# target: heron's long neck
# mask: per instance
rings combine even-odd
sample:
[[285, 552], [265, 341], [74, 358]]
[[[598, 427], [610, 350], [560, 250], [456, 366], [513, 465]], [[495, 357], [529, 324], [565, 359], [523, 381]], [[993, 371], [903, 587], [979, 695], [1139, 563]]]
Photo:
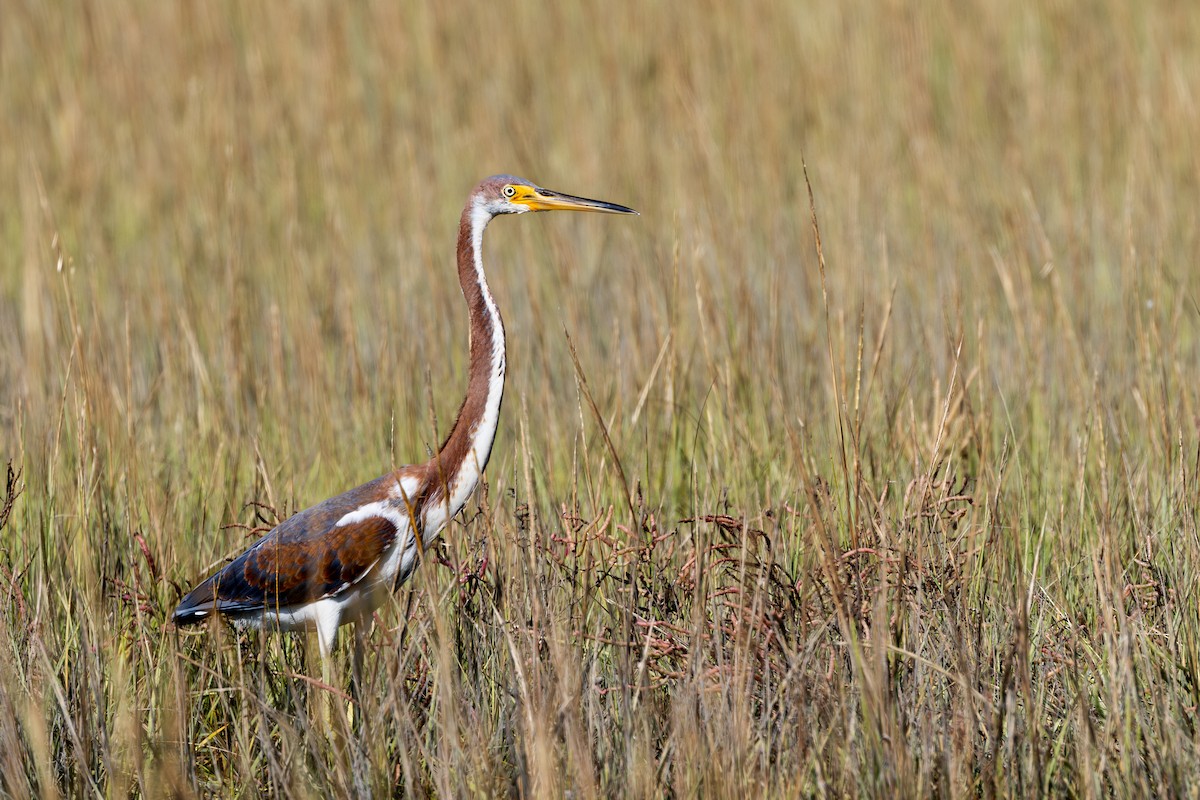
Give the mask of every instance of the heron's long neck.
[[430, 496], [438, 510], [430, 509], [437, 522], [443, 524], [460, 510], [474, 489], [488, 461], [497, 427], [505, 377], [505, 339], [501, 317], [487, 285], [482, 262], [482, 236], [491, 215], [481, 206], [469, 202], [461, 218], [457, 249], [459, 279], [468, 308], [470, 338], [469, 379], [466, 397], [450, 432], [433, 463], [434, 486]]

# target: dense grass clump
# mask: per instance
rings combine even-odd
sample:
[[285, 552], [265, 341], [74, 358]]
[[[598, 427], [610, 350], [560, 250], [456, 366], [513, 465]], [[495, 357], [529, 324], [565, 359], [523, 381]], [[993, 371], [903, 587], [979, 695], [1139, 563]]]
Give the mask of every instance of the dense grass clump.
[[[603, 797], [1185, 795], [1200, 767], [1200, 394], [1200, 202], [1200, 10], [1187, 3], [760, 3], [447, 4], [13, 3], [0, 7], [0, 465], [0, 646], [0, 793], [15, 796], [443, 796]], [[548, 215], [493, 224], [485, 257], [510, 338], [510, 383], [487, 483], [375, 623], [356, 696], [344, 644], [327, 681], [305, 637], [174, 631], [166, 621], [181, 592], [279, 518], [428, 453], [445, 433], [465, 389], [466, 325], [452, 260], [459, 205], [477, 178], [499, 171], [638, 208], [640, 220]]]

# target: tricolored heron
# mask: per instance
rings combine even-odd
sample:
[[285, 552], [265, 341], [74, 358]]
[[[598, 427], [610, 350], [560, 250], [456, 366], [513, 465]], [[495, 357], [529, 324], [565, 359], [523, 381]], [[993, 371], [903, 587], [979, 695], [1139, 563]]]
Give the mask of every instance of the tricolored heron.
[[520, 178], [501, 174], [481, 181], [470, 194], [462, 212], [457, 241], [458, 276], [469, 312], [469, 378], [466, 396], [450, 432], [436, 455], [424, 464], [406, 466], [303, 511], [282, 522], [226, 566], [200, 583], [180, 602], [172, 617], [177, 625], [197, 623], [216, 613], [237, 625], [288, 630], [315, 628], [323, 658], [331, 653], [340, 624], [367, 619], [392, 589], [409, 579], [420, 551], [431, 544], [468, 500], [488, 462], [497, 427], [505, 379], [505, 339], [501, 316], [486, 282], [481, 253], [484, 230], [495, 216], [533, 211], [562, 210], [637, 214], [625, 206], [548, 191]]

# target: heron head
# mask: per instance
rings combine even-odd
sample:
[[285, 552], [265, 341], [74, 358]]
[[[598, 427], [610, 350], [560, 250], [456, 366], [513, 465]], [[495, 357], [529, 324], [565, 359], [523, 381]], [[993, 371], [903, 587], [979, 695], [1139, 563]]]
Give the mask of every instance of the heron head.
[[542, 188], [526, 180], [510, 175], [498, 175], [487, 179], [481, 183], [477, 190], [478, 199], [492, 215], [538, 211], [561, 210], [627, 214], [638, 214], [633, 209], [613, 203], [570, 195]]

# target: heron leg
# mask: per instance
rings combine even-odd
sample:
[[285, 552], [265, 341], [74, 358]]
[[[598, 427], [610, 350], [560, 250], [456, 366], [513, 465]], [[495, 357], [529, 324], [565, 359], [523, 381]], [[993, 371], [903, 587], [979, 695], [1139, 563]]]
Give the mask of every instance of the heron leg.
[[363, 667], [365, 644], [365, 623], [360, 620], [354, 626], [354, 641], [351, 682], [352, 696], [361, 713], [361, 686], [363, 678]]
[[320, 603], [314, 614], [314, 620], [322, 659], [328, 663], [336, 643], [337, 631], [341, 621], [340, 609], [335, 601], [322, 601], [323, 607]]

